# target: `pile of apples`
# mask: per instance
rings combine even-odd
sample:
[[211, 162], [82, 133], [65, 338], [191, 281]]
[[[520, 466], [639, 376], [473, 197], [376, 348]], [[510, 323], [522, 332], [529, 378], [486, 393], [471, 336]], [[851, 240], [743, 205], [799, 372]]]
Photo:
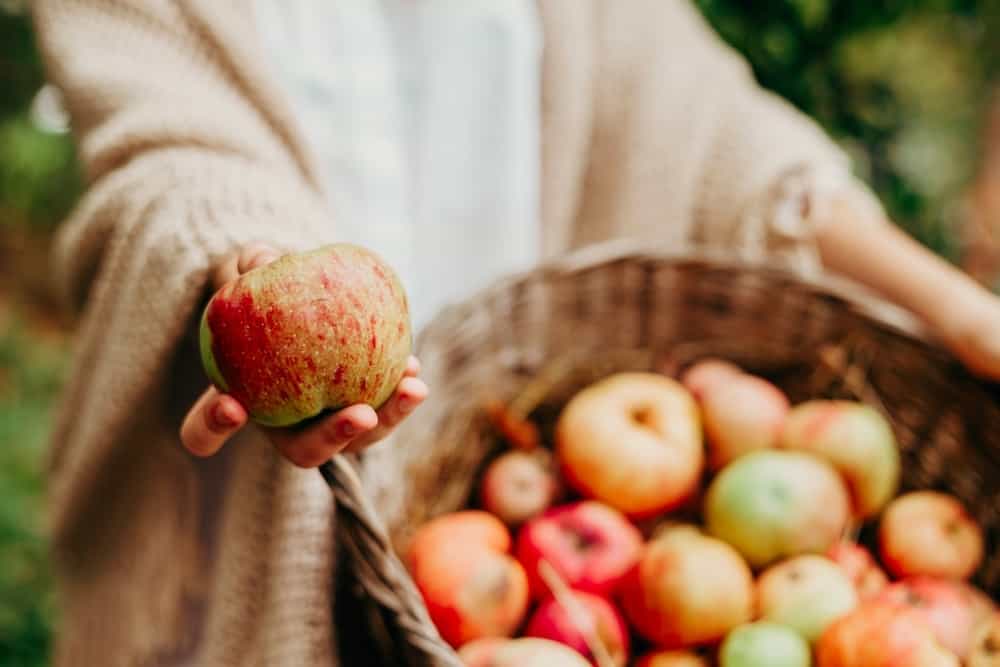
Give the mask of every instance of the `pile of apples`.
[[[793, 406], [775, 385], [722, 360], [702, 360], [676, 380], [657, 373], [621, 373], [596, 382], [576, 394], [559, 413], [552, 448], [510, 449], [488, 464], [478, 487], [477, 507], [440, 516], [419, 527], [406, 554], [406, 562], [439, 631], [469, 667], [624, 667], [959, 667], [1000, 667], [1000, 616], [990, 598], [967, 582], [983, 559], [983, 532], [955, 497], [935, 491], [898, 492], [901, 462], [892, 430], [880, 412], [857, 402], [814, 400]], [[851, 538], [865, 524], [877, 534], [877, 556]]]

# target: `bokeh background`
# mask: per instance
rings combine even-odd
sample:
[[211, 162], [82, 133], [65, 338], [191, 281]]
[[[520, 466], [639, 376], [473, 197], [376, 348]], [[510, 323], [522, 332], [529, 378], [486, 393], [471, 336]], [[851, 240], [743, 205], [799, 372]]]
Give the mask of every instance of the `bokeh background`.
[[[762, 84], [778, 92], [819, 121], [852, 154], [858, 173], [873, 185], [897, 222], [921, 242], [995, 288], [1000, 270], [1000, 0], [696, 0], [699, 6], [724, 38], [747, 56]], [[73, 325], [59, 310], [49, 287], [47, 257], [53, 233], [78, 198], [82, 185], [70, 135], [45, 83], [24, 0], [0, 0], [0, 667], [47, 665], [49, 639], [59, 627], [46, 560], [43, 514], [45, 446], [53, 404], [66, 371]]]

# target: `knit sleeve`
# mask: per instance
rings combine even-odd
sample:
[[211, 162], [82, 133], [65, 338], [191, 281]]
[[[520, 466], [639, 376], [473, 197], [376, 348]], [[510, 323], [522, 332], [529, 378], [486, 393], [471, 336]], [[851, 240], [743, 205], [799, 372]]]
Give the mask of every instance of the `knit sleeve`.
[[833, 222], [828, 215], [833, 199], [846, 203], [873, 220], [884, 217], [880, 204], [865, 184], [853, 175], [848, 156], [817, 123], [779, 96], [759, 86], [746, 60], [724, 42], [688, 2], [681, 2], [676, 15], [686, 36], [684, 53], [694, 71], [691, 80], [697, 83], [691, 93], [703, 118], [704, 146], [694, 202], [697, 241], [740, 248], [749, 253], [815, 255], [814, 243], [817, 226]]
[[[73, 504], [69, 494], [83, 493], [141, 401], [170, 374], [180, 340], [192, 330], [196, 313], [206, 296], [210, 271], [220, 258], [248, 241], [264, 241], [289, 250], [302, 250], [331, 240], [331, 222], [322, 200], [311, 185], [308, 168], [292, 146], [279, 115], [269, 110], [251, 71], [255, 63], [237, 62], [181, 10], [187, 3], [143, 1], [38, 0], [31, 5], [49, 79], [63, 92], [88, 181], [88, 190], [57, 238], [53, 267], [58, 286], [82, 315], [76, 340], [76, 356], [53, 437], [53, 504], [56, 509]], [[231, 28], [252, 35], [251, 21], [224, 1], [214, 6], [228, 7], [234, 21], [246, 21]]]

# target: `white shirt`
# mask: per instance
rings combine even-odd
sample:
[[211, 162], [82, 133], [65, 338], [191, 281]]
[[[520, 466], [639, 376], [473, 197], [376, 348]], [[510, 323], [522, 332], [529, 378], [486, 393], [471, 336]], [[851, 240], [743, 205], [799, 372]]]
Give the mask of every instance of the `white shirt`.
[[409, 296], [414, 327], [422, 327], [443, 304], [463, 298], [503, 274], [527, 268], [537, 260], [541, 241], [538, 218], [541, 30], [533, 0], [256, 0], [256, 21], [276, 75], [283, 84], [320, 166], [340, 238], [374, 249], [399, 272]]

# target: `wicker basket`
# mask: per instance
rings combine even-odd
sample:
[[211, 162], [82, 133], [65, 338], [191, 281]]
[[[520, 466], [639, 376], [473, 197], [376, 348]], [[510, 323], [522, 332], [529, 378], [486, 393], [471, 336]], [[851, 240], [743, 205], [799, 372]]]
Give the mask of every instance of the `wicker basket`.
[[393, 446], [372, 451], [375, 466], [395, 466], [408, 483], [404, 494], [371, 499], [390, 523], [383, 527], [361, 490], [362, 485], [344, 460], [325, 466], [324, 472], [338, 496], [339, 528], [352, 578], [341, 590], [363, 603], [376, 602], [363, 630], [375, 643], [359, 650], [378, 652], [390, 664], [458, 664], [454, 654], [439, 639], [414, 588], [389, 545], [403, 549], [413, 529], [432, 516], [466, 506], [485, 460], [496, 453], [497, 440], [486, 423], [482, 408], [489, 398], [511, 399], [545, 376], [545, 397], [534, 413], [545, 425], [569, 396], [586, 384], [615, 371], [652, 369], [672, 372], [705, 355], [727, 358], [778, 383], [793, 401], [822, 396], [861, 399], [882, 411], [893, 424], [903, 454], [903, 488], [944, 488], [963, 500], [985, 531], [987, 559], [974, 580], [996, 598], [1000, 595], [1000, 407], [997, 388], [974, 379], [950, 357], [925, 339], [908, 316], [842, 282], [703, 253], [676, 255], [644, 252], [618, 243], [593, 247], [526, 274], [512, 278], [441, 314], [423, 333], [418, 348], [434, 398], [402, 428]]

